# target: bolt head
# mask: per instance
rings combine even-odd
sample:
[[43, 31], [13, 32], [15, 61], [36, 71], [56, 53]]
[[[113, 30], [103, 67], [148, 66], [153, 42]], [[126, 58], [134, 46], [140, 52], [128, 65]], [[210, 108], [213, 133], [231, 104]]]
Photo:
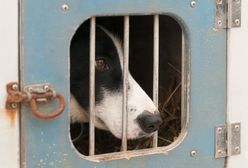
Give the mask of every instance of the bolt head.
[[238, 145], [236, 148], [235, 146], [235, 151], [238, 152], [240, 151], [240, 147]]
[[17, 103], [11, 103], [11, 107], [12, 109], [16, 109], [18, 107]]
[[197, 153], [197, 151], [196, 150], [192, 150], [190, 154], [192, 156], [190, 157], [195, 157]]
[[240, 126], [239, 125], [235, 125], [235, 130], [238, 131], [240, 130]]
[[48, 85], [44, 85], [44, 87], [45, 91], [49, 91], [50, 90], [50, 86]]
[[240, 0], [235, 0], [236, 3], [240, 3]]
[[239, 19], [235, 19], [235, 21], [234, 21], [237, 26], [241, 25], [240, 24], [240, 20]]
[[63, 12], [64, 10], [64, 12], [68, 11], [69, 7], [68, 4], [63, 4], [61, 8]]
[[222, 128], [218, 128], [217, 130], [219, 135], [220, 134], [222, 133]]
[[222, 0], [216, 0], [217, 4], [222, 4]]
[[13, 84], [12, 87], [12, 89], [16, 91], [16, 89], [17, 91], [19, 87], [18, 84]]
[[196, 1], [192, 0], [194, 1], [191, 1], [191, 7], [194, 8], [198, 5], [197, 4]]
[[222, 26], [222, 21], [220, 20], [217, 21], [218, 26]]
[[218, 150], [218, 152], [217, 150], [218, 154], [225, 154], [227, 153], [223, 150]]
[[33, 88], [32, 87], [28, 87], [27, 90], [28, 92], [32, 92], [33, 90]]

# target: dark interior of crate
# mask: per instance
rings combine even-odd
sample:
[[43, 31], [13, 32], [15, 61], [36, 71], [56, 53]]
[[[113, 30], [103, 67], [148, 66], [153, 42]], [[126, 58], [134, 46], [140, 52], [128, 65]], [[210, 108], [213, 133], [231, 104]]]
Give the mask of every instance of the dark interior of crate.
[[[182, 31], [180, 25], [172, 17], [160, 15], [159, 20], [160, 24], [159, 48], [159, 110], [163, 119], [163, 123], [159, 129], [158, 140], [158, 146], [166, 146], [172, 143], [178, 136], [181, 130], [181, 93], [182, 49]], [[152, 99], [153, 73], [153, 15], [150, 16], [130, 16], [130, 46], [129, 69], [134, 78]], [[97, 129], [95, 130], [95, 150], [96, 154], [100, 154], [120, 151], [122, 141], [116, 138], [109, 132]], [[73, 142], [78, 151], [84, 155], [88, 155], [89, 137], [88, 131], [89, 127], [87, 123], [82, 124], [71, 124], [71, 135], [72, 139], [78, 139]], [[98, 17], [96, 20], [98, 24], [106, 28], [121, 38], [123, 38], [123, 17]], [[130, 140], [128, 142], [128, 150], [140, 149], [152, 147], [152, 138], [142, 138], [144, 139]]]

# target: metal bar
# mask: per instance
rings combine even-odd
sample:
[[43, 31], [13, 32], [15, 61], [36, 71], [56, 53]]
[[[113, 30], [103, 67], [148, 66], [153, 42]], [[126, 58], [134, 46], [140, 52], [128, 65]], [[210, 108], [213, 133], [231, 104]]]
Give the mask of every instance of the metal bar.
[[[154, 37], [153, 42], [153, 101], [156, 107], [158, 107], [158, 101], [159, 83], [159, 15], [154, 15], [153, 34], [154, 32], [153, 39]], [[158, 132], [157, 130], [154, 134], [153, 139], [153, 147], [157, 147], [158, 145]]]
[[95, 48], [96, 30], [96, 22], [95, 17], [92, 17], [90, 23], [90, 61], [89, 74], [90, 72], [89, 79], [90, 77], [89, 86], [90, 86], [89, 93], [89, 111], [90, 115], [89, 126], [89, 133], [90, 131], [89, 138], [89, 155], [91, 156], [95, 154], [95, 125], [94, 127], [95, 119]]
[[182, 82], [181, 89], [181, 128], [184, 127], [185, 127], [187, 120], [187, 98], [188, 100], [187, 93], [187, 72], [186, 68], [187, 66], [187, 62], [185, 46], [185, 37], [184, 32], [182, 29], [182, 34], [181, 38], [182, 42], [181, 41], [182, 46], [181, 51], [182, 49], [181, 56], [181, 84]]
[[124, 49], [123, 66], [123, 98], [122, 115], [122, 151], [127, 151], [127, 131], [128, 127], [127, 124], [128, 115], [127, 111], [128, 99], [128, 78], [129, 54], [129, 16], [125, 16], [124, 19]]

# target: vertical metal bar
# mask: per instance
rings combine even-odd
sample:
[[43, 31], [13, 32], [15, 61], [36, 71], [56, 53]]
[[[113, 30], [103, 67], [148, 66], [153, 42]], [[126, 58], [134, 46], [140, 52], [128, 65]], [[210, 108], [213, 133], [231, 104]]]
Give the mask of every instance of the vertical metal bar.
[[95, 119], [95, 48], [96, 30], [96, 24], [95, 17], [92, 17], [90, 23], [90, 61], [89, 74], [90, 72], [89, 79], [90, 77], [89, 86], [90, 86], [89, 93], [89, 110], [90, 114], [89, 129], [90, 134], [89, 135], [89, 155], [91, 156], [95, 154], [95, 125], [94, 127]]
[[[156, 107], [158, 107], [158, 101], [159, 83], [159, 15], [154, 15], [153, 34], [154, 32], [153, 39], [154, 37], [153, 42], [153, 101]], [[153, 139], [153, 147], [157, 147], [158, 145], [158, 132], [157, 130], [154, 134]]]
[[129, 57], [129, 16], [125, 16], [124, 19], [124, 49], [123, 66], [123, 98], [122, 115], [122, 151], [127, 151], [127, 131], [128, 127], [127, 124], [128, 115], [127, 111], [128, 93], [128, 81]]
[[184, 31], [182, 29], [182, 39], [181, 37], [182, 42], [182, 46], [181, 51], [182, 49], [181, 62], [181, 83], [182, 81], [181, 90], [181, 128], [185, 127], [185, 126], [187, 122], [187, 101], [188, 97], [187, 88], [187, 70], [186, 68], [188, 63], [186, 58], [185, 41]]

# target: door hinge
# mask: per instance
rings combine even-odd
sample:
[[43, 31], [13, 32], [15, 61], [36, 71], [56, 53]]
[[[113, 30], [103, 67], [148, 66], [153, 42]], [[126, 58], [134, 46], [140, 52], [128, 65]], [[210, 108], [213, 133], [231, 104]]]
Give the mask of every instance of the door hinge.
[[229, 28], [240, 27], [241, 25], [241, 0], [215, 0], [216, 6], [215, 26], [216, 29], [222, 29]]
[[225, 125], [221, 125], [216, 127], [215, 130], [215, 158], [221, 158], [229, 156], [236, 155], [240, 154], [241, 150], [240, 142], [241, 124], [239, 123], [232, 123], [234, 124]]

